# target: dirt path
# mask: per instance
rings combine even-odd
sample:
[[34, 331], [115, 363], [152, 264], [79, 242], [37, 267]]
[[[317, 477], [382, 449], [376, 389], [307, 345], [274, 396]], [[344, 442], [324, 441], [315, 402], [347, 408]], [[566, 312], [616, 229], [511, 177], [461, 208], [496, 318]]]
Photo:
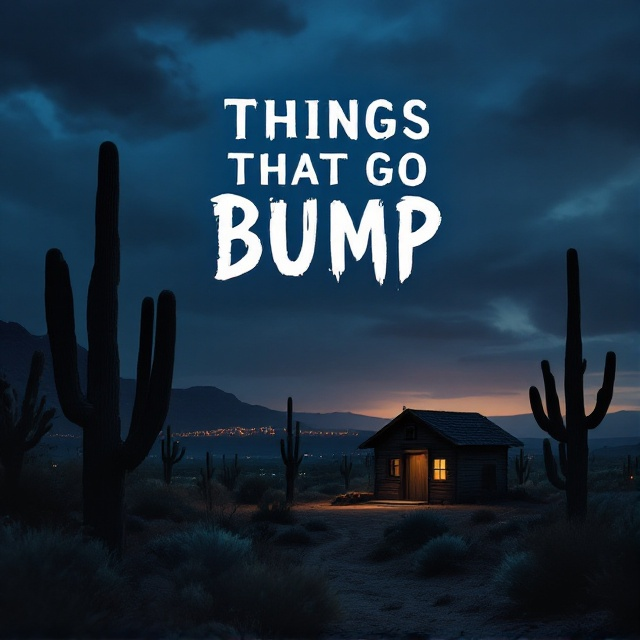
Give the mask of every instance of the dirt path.
[[[575, 634], [576, 630], [593, 628], [603, 621], [598, 619], [531, 621], [515, 619], [507, 614], [507, 601], [495, 593], [491, 584], [491, 566], [484, 562], [472, 562], [463, 573], [452, 576], [425, 578], [415, 573], [412, 554], [381, 562], [374, 562], [366, 556], [382, 538], [384, 529], [410, 511], [427, 507], [396, 507], [365, 505], [336, 507], [318, 503], [295, 507], [300, 525], [311, 520], [322, 520], [329, 529], [313, 533], [314, 545], [304, 547], [300, 554], [301, 561], [326, 572], [341, 604], [343, 615], [341, 620], [326, 630], [322, 640], [382, 638], [557, 638]], [[452, 531], [460, 534], [473, 527], [475, 537], [482, 525], [470, 525], [470, 515], [476, 509], [466, 506], [428, 506], [445, 517]], [[508, 506], [493, 507], [500, 521], [535, 515], [530, 506]]]

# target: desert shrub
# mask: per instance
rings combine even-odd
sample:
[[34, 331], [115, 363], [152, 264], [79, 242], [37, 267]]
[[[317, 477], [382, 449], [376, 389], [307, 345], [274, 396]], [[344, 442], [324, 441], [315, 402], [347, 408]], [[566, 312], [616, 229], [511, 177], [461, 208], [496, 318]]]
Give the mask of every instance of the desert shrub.
[[240, 504], [258, 505], [261, 501], [265, 493], [271, 488], [271, 484], [267, 478], [263, 476], [251, 476], [244, 479], [237, 492], [237, 499]]
[[184, 585], [200, 583], [208, 587], [213, 587], [217, 576], [249, 558], [251, 554], [251, 542], [224, 530], [200, 524], [185, 530], [163, 536], [149, 543], [149, 550], [158, 560], [161, 565], [170, 571], [178, 584]]
[[387, 559], [404, 552], [415, 550], [438, 536], [448, 532], [448, 526], [441, 516], [431, 511], [423, 510], [412, 512], [402, 518], [398, 524], [388, 527], [384, 532], [383, 540], [379, 542], [369, 555], [370, 559], [379, 561]]
[[594, 604], [593, 589], [594, 579], [604, 568], [606, 554], [611, 543], [609, 530], [594, 522], [584, 523], [561, 520], [531, 528], [522, 538], [519, 551], [507, 555], [497, 569], [496, 582], [500, 590], [523, 610], [540, 614], [572, 611], [583, 609]]
[[148, 543], [145, 555], [151, 558], [146, 570], [156, 571], [144, 580], [150, 598], [160, 602], [159, 616], [166, 627], [189, 637], [203, 634], [215, 624], [227, 624], [243, 632], [301, 637], [319, 633], [325, 624], [335, 618], [336, 603], [328, 588], [327, 582], [317, 571], [289, 565], [273, 551], [268, 558], [269, 562], [261, 560], [254, 551], [250, 542], [226, 531], [200, 525], [181, 532], [168, 535]]
[[640, 494], [617, 493], [591, 497], [589, 506], [591, 515], [590, 520], [594, 520], [608, 532], [611, 539], [607, 549], [605, 559], [600, 570], [594, 573], [592, 593], [596, 599], [614, 614], [622, 633], [635, 632], [640, 633], [640, 617], [638, 613], [638, 602], [640, 602], [640, 555]]
[[300, 566], [271, 566], [260, 563], [251, 563], [227, 574], [224, 586], [216, 595], [216, 607], [231, 625], [242, 631], [250, 631], [263, 636], [313, 637], [319, 635], [326, 626], [339, 618], [339, 604], [329, 587], [328, 580], [317, 569]]
[[461, 569], [465, 560], [468, 556], [469, 548], [465, 540], [459, 536], [448, 534], [443, 534], [431, 540], [420, 548], [416, 554], [416, 567], [419, 573], [426, 576], [447, 573], [451, 573]]
[[310, 535], [305, 528], [296, 526], [297, 527], [288, 528], [277, 535], [274, 540], [277, 544], [287, 545], [289, 544], [298, 545], [306, 545], [311, 544], [312, 540]]
[[513, 519], [505, 521], [498, 522], [487, 529], [487, 537], [493, 541], [498, 542], [506, 538], [520, 535], [523, 530], [522, 524], [518, 520]]
[[470, 518], [471, 524], [486, 524], [493, 523], [497, 522], [498, 518], [496, 514], [493, 510], [484, 508], [476, 510], [471, 514]]
[[285, 493], [281, 490], [275, 490], [271, 489], [266, 492], [263, 497], [258, 506], [258, 510], [252, 516], [255, 521], [264, 521], [276, 523], [291, 524], [294, 520], [294, 516], [290, 507], [287, 503]]
[[4, 577], [0, 582], [0, 616], [3, 636], [60, 637], [96, 636], [119, 632], [114, 626], [117, 620], [122, 624], [126, 617], [126, 582], [116, 571], [106, 550], [98, 542], [83, 542], [80, 537], [67, 535], [53, 530], [27, 530], [23, 532], [17, 527], [3, 527], [0, 531], [0, 574]]
[[130, 514], [149, 520], [156, 519], [166, 520], [178, 523], [185, 522], [196, 522], [202, 518], [202, 511], [195, 506], [195, 496], [190, 494], [189, 487], [168, 485], [160, 480], [139, 481], [127, 489], [127, 509]]
[[304, 528], [309, 531], [314, 532], [323, 532], [329, 530], [329, 526], [325, 520], [319, 519], [310, 520], [303, 524]]
[[56, 462], [41, 458], [31, 458], [26, 460], [17, 486], [8, 498], [10, 511], [27, 525], [39, 528], [46, 527], [63, 527], [69, 524], [71, 514], [82, 511], [82, 499], [81, 462], [76, 460]]

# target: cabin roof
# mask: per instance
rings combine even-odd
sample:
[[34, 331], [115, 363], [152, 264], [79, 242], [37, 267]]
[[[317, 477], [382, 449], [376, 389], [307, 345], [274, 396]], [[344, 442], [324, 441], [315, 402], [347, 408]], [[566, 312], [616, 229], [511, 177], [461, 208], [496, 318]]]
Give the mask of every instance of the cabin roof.
[[399, 423], [409, 416], [424, 424], [437, 434], [452, 444], [458, 446], [506, 446], [523, 447], [522, 442], [485, 417], [478, 413], [466, 412], [458, 412], [405, 409], [402, 413], [361, 444], [359, 448], [363, 449], [375, 447], [379, 440]]

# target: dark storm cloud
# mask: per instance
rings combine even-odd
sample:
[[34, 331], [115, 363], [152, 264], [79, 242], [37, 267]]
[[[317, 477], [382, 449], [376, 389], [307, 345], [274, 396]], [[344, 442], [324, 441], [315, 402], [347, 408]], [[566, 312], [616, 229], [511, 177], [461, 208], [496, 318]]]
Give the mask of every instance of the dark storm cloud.
[[284, 3], [277, 0], [239, 3], [230, 0], [170, 2], [82, 3], [75, 0], [52, 2], [44, 0], [2, 4], [0, 11], [0, 93], [37, 91], [52, 103], [61, 124], [70, 131], [86, 131], [94, 128], [122, 130], [130, 137], [161, 134], [168, 131], [192, 128], [203, 122], [208, 113], [191, 78], [191, 69], [174, 47], [157, 40], [153, 33], [156, 28], [168, 28], [183, 34], [187, 41], [205, 42], [233, 36], [247, 30], [272, 31], [286, 35], [298, 31], [303, 24]]
[[[477, 410], [476, 398], [512, 399], [524, 413], [529, 384], [540, 384], [539, 360], [548, 358], [561, 378], [566, 312], [565, 251], [574, 245], [580, 253], [585, 354], [596, 385], [608, 348], [618, 353], [621, 404], [637, 405], [637, 370], [638, 278], [637, 134], [638, 68], [629, 63], [637, 54], [637, 4], [484, 1], [328, 1], [321, 3], [229, 2], [35, 3], [5, 3], [0, 9], [0, 53], [6, 62], [0, 69], [0, 211], [7, 234], [0, 237], [2, 255], [13, 268], [3, 272], [0, 319], [21, 321], [31, 330], [44, 331], [42, 291], [44, 253], [58, 245], [70, 263], [79, 325], [84, 325], [86, 284], [91, 270], [97, 147], [103, 136], [113, 138], [120, 148], [122, 272], [119, 337], [123, 375], [134, 375], [140, 300], [166, 287], [175, 291], [179, 309], [175, 385], [214, 384], [247, 400], [275, 406], [289, 394], [305, 409], [377, 409], [386, 403]], [[319, 99], [324, 119], [327, 99], [359, 99], [360, 108], [377, 97], [392, 100], [397, 116], [404, 100], [416, 97], [426, 100], [431, 134], [413, 146], [400, 135], [386, 141], [371, 141], [361, 124], [359, 141], [295, 140], [264, 140], [264, 99]], [[424, 154], [429, 169], [425, 183], [411, 192], [431, 199], [442, 210], [442, 225], [433, 239], [415, 250], [412, 276], [398, 285], [396, 201], [408, 192], [397, 180], [387, 188], [372, 188], [362, 170], [369, 153], [386, 150], [395, 160], [409, 149]], [[287, 167], [304, 151], [349, 151], [350, 162], [338, 186], [313, 188], [252, 184], [240, 189], [226, 153], [240, 150], [288, 154]], [[342, 198], [356, 223], [369, 197], [384, 199], [388, 246], [387, 276], [383, 287], [375, 281], [369, 248], [359, 263], [347, 252], [347, 267], [338, 284], [330, 270], [329, 201]], [[224, 282], [216, 281], [217, 235], [210, 197], [228, 191], [242, 193], [257, 204], [263, 253], [259, 266], [246, 275]], [[281, 276], [271, 258], [268, 209], [271, 196], [288, 201], [293, 229], [288, 239], [292, 258], [300, 248], [300, 207], [306, 197], [318, 197], [319, 228], [315, 254], [309, 270], [300, 279]], [[249, 140], [236, 145], [224, 96], [257, 97], [260, 107], [250, 113]]]

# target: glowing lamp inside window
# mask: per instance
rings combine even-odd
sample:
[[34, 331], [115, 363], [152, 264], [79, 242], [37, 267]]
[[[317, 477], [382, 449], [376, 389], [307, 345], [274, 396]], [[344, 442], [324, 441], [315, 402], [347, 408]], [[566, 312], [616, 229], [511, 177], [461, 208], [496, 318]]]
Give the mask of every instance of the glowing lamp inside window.
[[434, 459], [433, 478], [435, 480], [446, 480], [446, 459]]

